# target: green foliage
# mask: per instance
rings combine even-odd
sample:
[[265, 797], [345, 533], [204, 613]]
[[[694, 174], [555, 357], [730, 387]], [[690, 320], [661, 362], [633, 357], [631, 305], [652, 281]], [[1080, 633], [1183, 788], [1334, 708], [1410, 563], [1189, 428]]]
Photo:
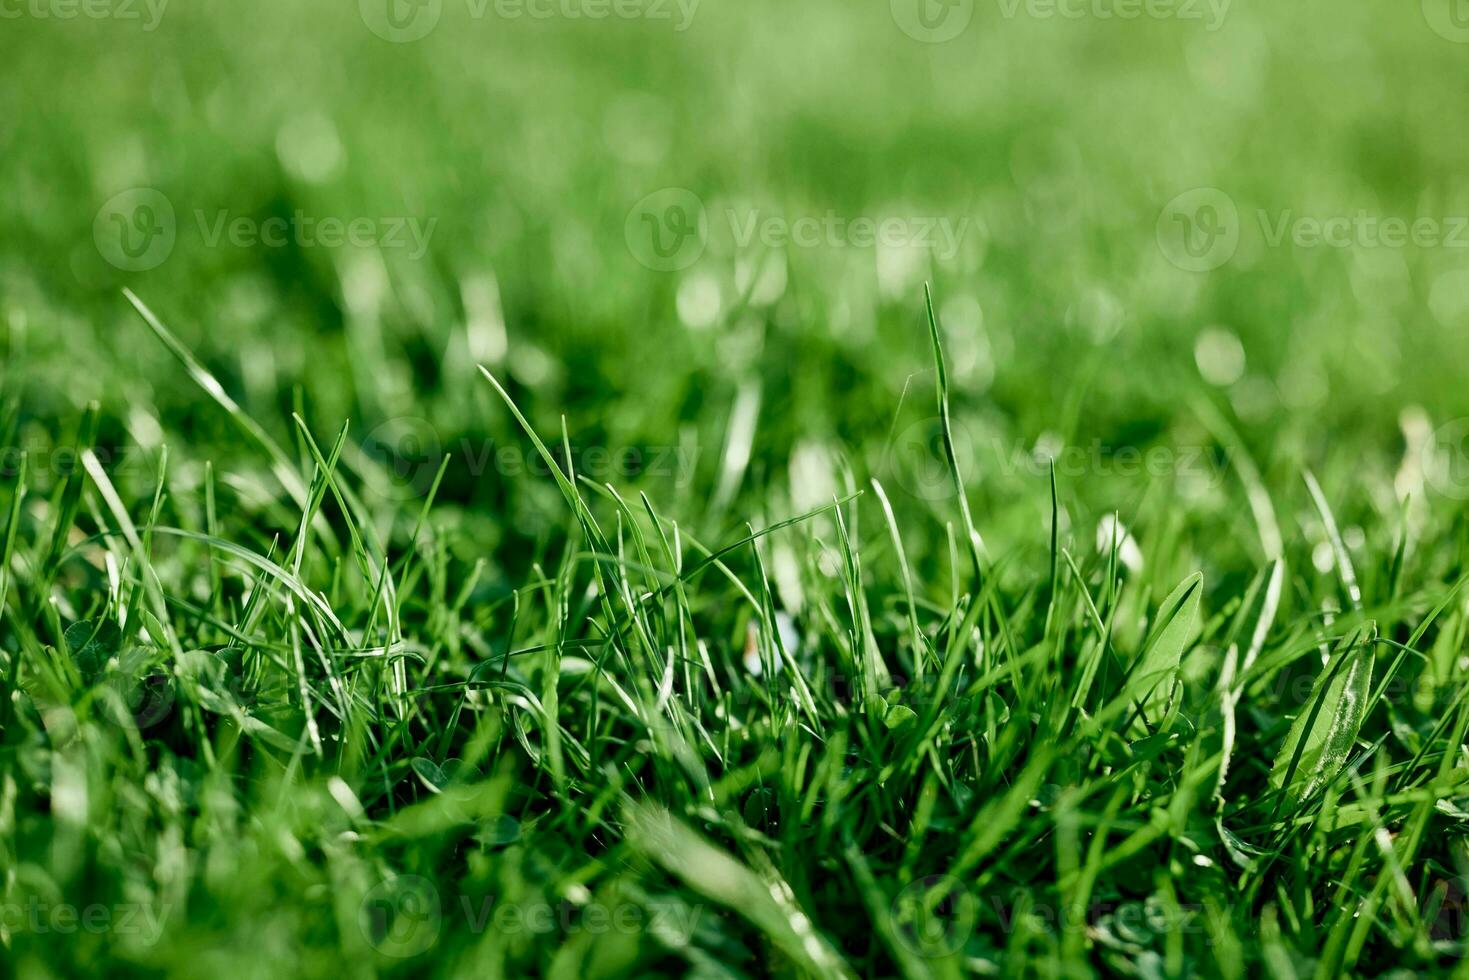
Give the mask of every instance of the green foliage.
[[[0, 973], [19, 976], [577, 976], [1350, 975], [1451, 972], [1469, 951], [1469, 795], [1463, 343], [1469, 287], [1453, 244], [1381, 240], [1390, 217], [1453, 235], [1464, 194], [1454, 20], [1439, 8], [1201, 5], [1224, 19], [1045, 16], [1046, 4], [808, 4], [671, 4], [691, 21], [515, 15], [521, 4], [344, 4], [163, 5], [158, 21], [52, 16], [49, 0], [0, 19], [0, 522]], [[326, 221], [365, 221], [367, 241], [323, 241]], [[932, 242], [877, 240], [881, 228], [933, 232]], [[1346, 244], [1310, 244], [1311, 221], [1345, 233]]]

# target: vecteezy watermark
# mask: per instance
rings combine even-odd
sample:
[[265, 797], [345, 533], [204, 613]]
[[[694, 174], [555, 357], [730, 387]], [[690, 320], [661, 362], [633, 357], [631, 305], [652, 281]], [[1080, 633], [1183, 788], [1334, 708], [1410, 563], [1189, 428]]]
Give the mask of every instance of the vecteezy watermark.
[[915, 880], [900, 891], [892, 903], [890, 912], [898, 940], [913, 953], [923, 958], [942, 958], [957, 952], [974, 933], [979, 921], [980, 904], [977, 898], [956, 878], [946, 875], [934, 875]]
[[[228, 209], [198, 209], [193, 209], [191, 228], [204, 248], [368, 248], [406, 251], [409, 258], [416, 261], [425, 255], [439, 219], [413, 216], [316, 216], [297, 209], [290, 214], [259, 217], [234, 213]], [[124, 271], [146, 271], [161, 265], [173, 252], [181, 229], [171, 200], [155, 188], [139, 187], [119, 192], [102, 205], [93, 221], [93, 238], [98, 251], [107, 262]]]
[[1128, 479], [1145, 476], [1151, 479], [1175, 477], [1217, 486], [1224, 479], [1229, 463], [1227, 452], [1215, 446], [1157, 444], [1145, 447], [1107, 444], [1096, 438], [1083, 445], [1044, 441], [1029, 449], [1008, 443], [996, 437], [978, 441], [963, 424], [951, 422], [952, 462], [945, 442], [942, 421], [936, 416], [916, 420], [896, 433], [887, 452], [883, 471], [912, 496], [933, 502], [955, 496], [954, 466], [964, 482], [980, 472], [1044, 480], [1053, 469], [1060, 478], [1104, 477]]
[[1154, 20], [1201, 21], [1205, 31], [1213, 32], [1219, 29], [1228, 13], [1232, 0], [997, 0], [1003, 16], [1009, 21], [1022, 14], [1031, 19], [1043, 20], [1056, 19], [1074, 20], [1091, 19], [1100, 21], [1149, 19]]
[[443, 910], [438, 891], [428, 879], [412, 875], [401, 875], [383, 881], [368, 891], [359, 908], [358, 924], [363, 936], [373, 948], [384, 955], [396, 958], [409, 958], [423, 953], [436, 943], [442, 928]]
[[152, 32], [158, 27], [170, 0], [0, 0], [0, 20], [34, 19], [67, 21], [79, 18], [90, 20], [108, 20], [140, 23], [142, 32]]
[[[506, 479], [552, 478], [551, 468], [540, 454], [515, 443], [498, 444], [495, 440], [463, 437], [445, 442], [427, 419], [406, 416], [389, 419], [373, 427], [363, 439], [362, 449], [377, 465], [378, 475], [369, 475], [368, 483], [382, 497], [401, 502], [426, 495], [445, 456], [452, 456], [450, 465], [476, 480], [491, 472]], [[559, 469], [602, 483], [620, 480], [648, 479], [670, 481], [676, 486], [684, 486], [694, 478], [699, 452], [695, 446], [570, 444], [557, 443], [549, 447]]]
[[[1273, 249], [1287, 247], [1303, 250], [1320, 248], [1347, 249], [1469, 249], [1469, 215], [1385, 215], [1364, 209], [1335, 214], [1301, 214], [1290, 208], [1273, 211], [1261, 208], [1253, 213], [1263, 246]], [[1249, 230], [1249, 222], [1242, 222], [1233, 198], [1218, 188], [1202, 187], [1178, 195], [1160, 210], [1156, 226], [1157, 243], [1166, 260], [1185, 271], [1204, 272], [1221, 267], [1235, 255], [1243, 231]]]
[[[1034, 20], [1066, 20], [1129, 21], [1141, 19], [1201, 22], [1205, 30], [1212, 32], [1221, 28], [1233, 0], [995, 0], [1003, 19], [1012, 20], [1022, 16]], [[895, 23], [908, 36], [925, 43], [941, 43], [958, 37], [970, 24], [974, 11], [974, 0], [890, 0], [890, 10]]]
[[896, 939], [911, 953], [926, 959], [942, 959], [961, 951], [970, 938], [983, 931], [1007, 935], [1011, 934], [1056, 935], [1107, 931], [1143, 946], [1169, 934], [1207, 934], [1209, 912], [1203, 905], [1185, 904], [1166, 906], [1153, 897], [1143, 900], [1054, 905], [1038, 901], [1022, 890], [1008, 896], [1000, 894], [977, 895], [951, 875], [935, 875], [913, 881], [899, 892], [889, 907]]
[[1265, 243], [1273, 249], [1287, 244], [1301, 249], [1327, 247], [1340, 249], [1355, 248], [1369, 249], [1406, 247], [1460, 249], [1469, 247], [1469, 216], [1416, 216], [1411, 219], [1399, 216], [1383, 216], [1361, 209], [1350, 215], [1313, 216], [1296, 214], [1291, 208], [1272, 215], [1262, 209], [1256, 212]]
[[[361, 438], [360, 449], [372, 466], [364, 475], [374, 492], [398, 502], [420, 498], [428, 492], [445, 455], [453, 456], [449, 464], [475, 480], [490, 473], [509, 479], [551, 477], [551, 468], [538, 452], [514, 442], [500, 443], [491, 438], [462, 437], [445, 440], [428, 420], [414, 416], [396, 416], [375, 425]], [[557, 443], [548, 447], [559, 468], [596, 481], [660, 480], [681, 488], [694, 479], [701, 449], [695, 445], [628, 443]], [[56, 482], [81, 471], [80, 455], [74, 447], [38, 442], [29, 445], [0, 446], [0, 481], [16, 479], [23, 465], [31, 477], [46, 475]], [[158, 475], [158, 452], [131, 447], [95, 447], [92, 452], [113, 479], [129, 476], [150, 480]]]
[[1030, 451], [1013, 447], [1007, 452], [997, 438], [992, 444], [1004, 475], [1044, 476], [1053, 468], [1058, 477], [1075, 478], [1090, 476], [1130, 478], [1144, 476], [1154, 479], [1172, 476], [1196, 478], [1213, 487], [1222, 481], [1228, 466], [1228, 454], [1218, 447], [1204, 446], [1155, 445], [1144, 448], [1130, 445], [1108, 445], [1095, 438], [1085, 445], [1038, 446]]
[[[676, 33], [689, 30], [701, 0], [456, 0], [463, 3], [467, 17], [476, 21], [491, 18], [508, 21], [561, 19], [598, 21], [610, 19], [668, 22]], [[373, 34], [389, 42], [407, 43], [423, 39], [438, 25], [444, 9], [444, 0], [358, 0], [359, 13], [364, 23]]]
[[974, 12], [974, 0], [890, 0], [890, 11], [895, 23], [906, 34], [915, 40], [926, 43], [940, 43], [955, 39], [968, 27]]
[[1420, 449], [1420, 463], [1427, 482], [1437, 492], [1452, 500], [1469, 500], [1469, 418], [1457, 418], [1438, 427]]
[[16, 900], [0, 901], [0, 930], [10, 934], [26, 933], [38, 936], [67, 936], [85, 934], [136, 937], [142, 945], [153, 946], [160, 939], [172, 909], [172, 904], [122, 903], [111, 904], [93, 903], [83, 905], [48, 901], [35, 895]]
[[[952, 498], [957, 493], [941, 418], [935, 416], [918, 419], [897, 432], [887, 449], [883, 469], [909, 494], [921, 500], [936, 501]], [[953, 455], [961, 481], [973, 474], [976, 454], [973, 440], [964, 425], [953, 425], [950, 430], [954, 450]]]
[[1155, 225], [1155, 235], [1159, 249], [1169, 262], [1181, 269], [1192, 272], [1208, 272], [1221, 266], [1232, 258], [1238, 246], [1240, 234], [1239, 216], [1233, 200], [1220, 189], [1212, 187], [1198, 187], [1180, 194], [1168, 202], [1160, 212]]
[[363, 437], [362, 448], [367, 457], [377, 463], [384, 480], [368, 480], [368, 484], [383, 498], [399, 502], [420, 498], [428, 492], [445, 453], [436, 428], [426, 420], [418, 417], [404, 416], [389, 419], [375, 426]]
[[[1457, 707], [1461, 692], [1453, 685], [1444, 683], [1431, 673], [1405, 676], [1401, 671], [1374, 683], [1374, 692], [1386, 703], [1396, 706], [1400, 711], [1415, 710], [1425, 716], [1434, 717]], [[1270, 706], [1287, 714], [1293, 714], [1310, 706], [1319, 686], [1321, 674], [1309, 669], [1280, 670], [1264, 680], [1249, 684], [1249, 695], [1252, 703]]]
[[1421, 0], [1422, 13], [1429, 28], [1441, 37], [1454, 43], [1469, 43], [1469, 0]]
[[725, 209], [723, 213], [736, 248], [746, 248], [756, 241], [768, 248], [796, 247], [801, 248], [871, 248], [877, 246], [892, 248], [918, 247], [931, 249], [940, 261], [950, 261], [956, 256], [970, 224], [970, 217], [954, 219], [938, 216], [888, 217], [878, 218], [863, 216], [848, 218], [830, 209], [820, 215], [805, 215], [792, 218], [755, 209], [744, 211]]
[[708, 217], [703, 203], [694, 193], [684, 188], [671, 187], [661, 189], [643, 197], [629, 210], [624, 223], [624, 237], [630, 252], [637, 261], [654, 271], [673, 271], [689, 267], [702, 256], [708, 239], [709, 227]]
[[[23, 460], [28, 475], [44, 474], [57, 479], [65, 478], [82, 471], [81, 452], [74, 447], [39, 441], [24, 445], [0, 447], [0, 479], [13, 480], [19, 473]], [[90, 451], [112, 475], [129, 474], [151, 477], [157, 474], [158, 454], [135, 448], [112, 449], [98, 445]]]
[[140, 733], [146, 733], [172, 716], [176, 698], [173, 680], [169, 675], [156, 671], [138, 673], [120, 672], [107, 675], [103, 680], [105, 690], [99, 700], [101, 707], [99, 715], [122, 727], [134, 729]]
[[745, 250], [758, 243], [767, 249], [922, 248], [930, 249], [940, 262], [954, 259], [972, 222], [969, 217], [925, 216], [847, 216], [830, 209], [820, 214], [789, 215], [757, 208], [726, 208], [716, 211], [713, 218], [697, 195], [683, 188], [665, 188], [641, 198], [629, 211], [624, 222], [624, 236], [630, 252], [637, 261], [655, 271], [673, 271], [686, 268], [699, 260], [712, 237], [719, 236], [734, 250]]
[[425, 254], [438, 219], [400, 216], [342, 218], [333, 216], [315, 217], [297, 209], [289, 216], [274, 216], [263, 218], [233, 214], [225, 208], [209, 212], [198, 209], [193, 212], [197, 228], [205, 247], [215, 248], [223, 244], [237, 248], [284, 248], [291, 245], [301, 248], [338, 248], [345, 245], [359, 248], [406, 249], [410, 259], [417, 260]]
[[176, 216], [172, 204], [166, 196], [153, 188], [141, 187], [122, 191], [105, 202], [94, 217], [93, 238], [99, 252], [106, 261], [123, 271], [145, 271], [156, 267], [166, 260], [174, 248], [177, 232]]
[[508, 901], [492, 895], [475, 896], [461, 895], [446, 902], [432, 882], [420, 876], [404, 875], [387, 880], [369, 890], [359, 909], [358, 923], [365, 940], [380, 953], [391, 958], [410, 958], [431, 950], [446, 927], [478, 935], [491, 932], [499, 936], [590, 935], [654, 933], [680, 946], [690, 941], [704, 908], [679, 901], [618, 902], [609, 904], [592, 899], [584, 901]]

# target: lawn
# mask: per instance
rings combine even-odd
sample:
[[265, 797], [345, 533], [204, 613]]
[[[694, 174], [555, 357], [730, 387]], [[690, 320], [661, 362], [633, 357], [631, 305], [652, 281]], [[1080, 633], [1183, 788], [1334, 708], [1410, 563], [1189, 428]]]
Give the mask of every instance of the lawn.
[[165, 0], [0, 0], [0, 610], [0, 975], [75, 976], [1358, 976], [1455, 972], [1469, 948], [1469, 344], [1469, 133], [1461, 127], [1469, 22], [1454, 0], [1379, 7], [1210, 0], [418, 0], [186, 5]]

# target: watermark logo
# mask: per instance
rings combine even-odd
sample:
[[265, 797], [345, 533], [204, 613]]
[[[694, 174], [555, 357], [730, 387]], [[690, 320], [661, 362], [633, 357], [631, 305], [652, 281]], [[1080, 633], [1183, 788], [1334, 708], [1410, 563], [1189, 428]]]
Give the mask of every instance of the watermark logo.
[[376, 491], [388, 500], [402, 502], [419, 498], [428, 492], [444, 454], [436, 428], [424, 418], [405, 416], [389, 419], [375, 426], [363, 439], [362, 448], [366, 455], [377, 462], [385, 481], [373, 481]]
[[358, 920], [363, 935], [371, 946], [383, 955], [395, 958], [411, 958], [429, 950], [437, 940], [442, 926], [442, 912], [439, 893], [429, 880], [417, 875], [403, 875], [384, 881], [371, 889], [360, 906]]
[[1429, 28], [1441, 37], [1455, 43], [1469, 43], [1469, 0], [1421, 0], [1422, 13]]
[[1326, 214], [1301, 214], [1291, 207], [1277, 210], [1255, 209], [1253, 222], [1243, 222], [1232, 198], [1217, 188], [1203, 187], [1176, 196], [1159, 213], [1156, 228], [1158, 248], [1171, 264], [1190, 272], [1208, 272], [1232, 260], [1243, 232], [1258, 229], [1258, 241], [1266, 248], [1364, 250], [1413, 248], [1454, 250], [1469, 249], [1469, 215], [1384, 215], [1365, 208]]
[[947, 875], [937, 875], [915, 880], [898, 893], [891, 906], [892, 919], [898, 941], [916, 955], [926, 958], [942, 958], [958, 952], [975, 930], [979, 918], [980, 902], [958, 879]]
[[1053, 468], [1058, 477], [1070, 479], [1097, 477], [1112, 479], [1130, 479], [1145, 477], [1151, 481], [1169, 478], [1191, 479], [1208, 486], [1217, 486], [1222, 483], [1229, 466], [1228, 453], [1215, 447], [1196, 445], [1155, 444], [1145, 448], [1133, 445], [1110, 445], [1093, 438], [1089, 443], [1039, 444], [1029, 451], [1018, 447], [1007, 450], [999, 439], [994, 439], [992, 447], [998, 463], [998, 471], [1007, 476], [1045, 477]]
[[504, 937], [521, 936], [630, 935], [653, 934], [669, 945], [684, 946], [692, 939], [704, 906], [673, 900], [653, 899], [641, 902], [510, 901], [492, 894], [442, 896], [432, 882], [418, 875], [401, 875], [378, 884], [367, 893], [359, 909], [359, 925], [368, 943], [384, 956], [406, 960], [431, 950], [447, 927], [451, 932]]
[[1469, 500], [1469, 418], [1457, 418], [1438, 427], [1423, 445], [1420, 460], [1427, 482], [1440, 494], [1453, 500]]
[[[937, 415], [916, 420], [895, 434], [888, 451], [887, 469], [896, 483], [909, 494], [921, 500], [936, 501], [952, 498], [956, 491], [945, 445], [942, 421]], [[965, 474], [974, 458], [974, 445], [966, 428], [952, 425], [951, 430], [961, 476]]]
[[[477, 21], [492, 17], [503, 21], [564, 19], [569, 21], [634, 20], [671, 23], [676, 34], [689, 30], [701, 0], [463, 0], [467, 18]], [[359, 12], [368, 29], [384, 40], [395, 43], [407, 43], [421, 40], [436, 28], [443, 10], [443, 0], [359, 0]]]
[[625, 217], [624, 232], [629, 250], [640, 263], [657, 271], [678, 271], [696, 263], [712, 240], [731, 250], [746, 250], [757, 244], [768, 250], [795, 249], [926, 249], [941, 263], [956, 258], [973, 221], [970, 217], [906, 215], [843, 215], [832, 209], [819, 213], [787, 214], [755, 207], [725, 208], [711, 213], [697, 196], [683, 188], [664, 188], [639, 200]]
[[339, 248], [343, 246], [389, 250], [407, 250], [409, 259], [417, 261], [426, 253], [438, 218], [421, 219], [415, 216], [356, 217], [314, 216], [297, 209], [289, 215], [277, 215], [261, 219], [220, 209], [210, 212], [196, 208], [193, 213], [196, 229], [206, 248], [216, 248], [225, 245], [236, 248]]
[[177, 235], [176, 217], [172, 204], [165, 195], [153, 188], [139, 187], [120, 192], [104, 203], [95, 216], [93, 227], [94, 241], [99, 252], [106, 261], [124, 271], [140, 272], [156, 268], [168, 258], [174, 247]]
[[687, 268], [700, 258], [706, 246], [708, 233], [708, 218], [702, 201], [692, 192], [682, 188], [672, 187], [656, 191], [640, 199], [628, 213], [624, 225], [624, 234], [627, 245], [634, 258], [645, 266], [656, 271], [675, 271]]
[[1180, 194], [1166, 204], [1158, 216], [1155, 230], [1158, 246], [1166, 259], [1181, 270], [1193, 272], [1208, 272], [1221, 266], [1232, 258], [1238, 246], [1240, 234], [1239, 216], [1233, 200], [1221, 190], [1211, 187], [1199, 187]]
[[530, 19], [542, 21], [559, 18], [569, 20], [604, 20], [609, 18], [671, 23], [676, 34], [689, 30], [701, 0], [466, 0], [469, 14], [473, 19], [481, 19], [491, 14], [499, 19], [508, 20]]
[[[1213, 487], [1222, 484], [1230, 464], [1228, 454], [1215, 446], [1160, 444], [1146, 446], [1105, 444], [1096, 438], [1087, 443], [1064, 443], [1053, 436], [1042, 438], [1033, 448], [1025, 448], [993, 435], [977, 440], [965, 425], [951, 422], [953, 453], [961, 478], [966, 481], [978, 472], [1010, 478], [1045, 480], [1053, 470], [1060, 479], [1100, 478], [1130, 480], [1144, 477], [1150, 480], [1179, 479]], [[894, 435], [882, 470], [911, 496], [934, 502], [954, 498], [956, 490], [944, 437], [942, 419], [935, 415], [914, 421]]]
[[[290, 215], [273, 215], [263, 218], [222, 209], [195, 208], [185, 230], [196, 235], [203, 248], [351, 248], [405, 251], [410, 260], [419, 260], [427, 253], [438, 219], [413, 216], [315, 216], [296, 208]], [[93, 225], [93, 238], [99, 252], [106, 261], [124, 271], [145, 271], [161, 265], [173, 253], [180, 230], [173, 203], [157, 189], [144, 187], [126, 190], [109, 199], [97, 212]]]
[[114, 723], [124, 727], [130, 726], [143, 733], [165, 721], [172, 714], [175, 698], [174, 685], [170, 676], [160, 673], [149, 673], [136, 677], [122, 675], [109, 678], [109, 695], [103, 702], [103, 711]]
[[395, 43], [409, 43], [426, 37], [436, 26], [442, 13], [442, 0], [358, 0], [359, 13], [364, 23], [371, 32], [383, 40]]
[[899, 28], [908, 36], [923, 43], [942, 43], [952, 40], [965, 31], [973, 17], [975, 0], [890, 0], [891, 15]]
[[[376, 464], [375, 473], [367, 473], [368, 488], [385, 499], [400, 502], [421, 498], [428, 493], [447, 455], [456, 473], [477, 480], [490, 475], [505, 480], [553, 478], [552, 465], [537, 452], [513, 442], [497, 443], [494, 439], [462, 436], [445, 440], [428, 420], [414, 416], [400, 416], [384, 420], [368, 432], [361, 442], [362, 452]], [[601, 484], [618, 481], [667, 481], [678, 487], [687, 486], [697, 476], [698, 446], [686, 445], [556, 443], [549, 449], [557, 469]]]
[[1120, 20], [1127, 21], [1145, 18], [1153, 20], [1200, 21], [1207, 32], [1216, 31], [1222, 26], [1232, 0], [998, 0], [1002, 14], [1009, 21], [1023, 11], [1028, 18], [1039, 20], [1079, 20], [1088, 18], [1100, 21]]
[[35, 895], [21, 901], [0, 901], [0, 933], [68, 936], [83, 934], [127, 937], [145, 946], [154, 946], [162, 936], [173, 904], [125, 903], [110, 905], [95, 903], [82, 906], [71, 903], [46, 901]]
[[725, 209], [722, 214], [734, 246], [743, 249], [758, 241], [767, 248], [874, 248], [902, 249], [916, 247], [930, 250], [938, 261], [949, 262], [956, 257], [970, 224], [970, 218], [923, 216], [904, 217], [891, 215], [880, 218], [863, 215], [849, 218], [829, 209], [824, 213], [801, 215], [793, 218], [756, 209]]
[[1298, 249], [1325, 247], [1340, 249], [1357, 248], [1364, 249], [1416, 247], [1454, 249], [1469, 248], [1469, 216], [1416, 216], [1411, 219], [1399, 216], [1381, 216], [1361, 208], [1353, 215], [1341, 214], [1327, 216], [1297, 215], [1293, 209], [1286, 209], [1273, 216], [1261, 208], [1256, 216], [1266, 244], [1271, 248], [1278, 248], [1288, 243]]
[[0, 0], [0, 20], [13, 20], [27, 17], [39, 20], [72, 20], [79, 17], [92, 20], [139, 21], [143, 32], [150, 33], [158, 27], [170, 0]]

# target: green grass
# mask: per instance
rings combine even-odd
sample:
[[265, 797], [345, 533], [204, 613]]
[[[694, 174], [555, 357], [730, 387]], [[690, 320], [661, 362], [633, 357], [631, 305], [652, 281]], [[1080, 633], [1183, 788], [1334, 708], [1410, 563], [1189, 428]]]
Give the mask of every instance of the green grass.
[[[1456, 662], [1465, 624], [1459, 572], [1398, 553], [1364, 553], [1360, 580], [1322, 492], [1308, 476], [1336, 569], [1321, 575], [1295, 535], [1255, 575], [1191, 573], [1178, 584], [1162, 555], [1123, 567], [1119, 524], [1100, 551], [1035, 525], [1047, 562], [987, 558], [966, 505], [952, 506], [947, 566], [916, 580], [880, 477], [807, 513], [704, 542], [651, 502], [579, 475], [541, 438], [491, 371], [482, 372], [561, 493], [562, 521], [513, 587], [487, 588], [484, 559], [458, 563], [434, 508], [442, 467], [420, 502], [394, 504], [385, 521], [343, 453], [348, 431], [318, 440], [297, 417], [295, 458], [249, 417], [140, 300], [130, 297], [146, 323], [251, 444], [279, 495], [257, 512], [208, 467], [187, 478], [160, 453], [152, 493], [126, 505], [96, 453], [94, 416], [82, 421], [71, 467], [43, 500], [13, 493], [6, 535], [7, 708], [5, 718], [6, 945], [20, 970], [101, 965], [198, 973], [240, 969], [366, 973], [399, 967], [456, 973], [789, 972], [823, 975], [1109, 968], [1170, 975], [1448, 964], [1461, 952], [1462, 752], [1469, 711]], [[935, 329], [937, 419], [949, 426], [947, 378]], [[270, 534], [271, 511], [300, 515]]]
[[[1469, 304], [1457, 246], [1440, 241], [1313, 246], [1296, 217], [1427, 217], [1449, 236], [1469, 205], [1460, 168], [1469, 137], [1442, 122], [1469, 101], [1447, 84], [1464, 53], [1423, 12], [1231, 5], [1217, 30], [1169, 19], [1058, 19], [976, 4], [973, 25], [941, 45], [917, 41], [889, 5], [700, 3], [683, 31], [653, 20], [485, 17], [449, 0], [428, 36], [394, 44], [349, 6], [165, 9], [152, 30], [119, 19], [20, 17], [0, 22], [15, 84], [1, 87], [0, 298], [0, 971], [8, 975], [354, 976], [1323, 976], [1455, 972], [1469, 948], [1469, 571], [1462, 340]], [[1233, 207], [1239, 242], [1206, 269], [1169, 234], [1215, 227], [1199, 203]], [[933, 242], [862, 242], [889, 219], [940, 233]], [[323, 220], [367, 221], [368, 241], [323, 241]]]

